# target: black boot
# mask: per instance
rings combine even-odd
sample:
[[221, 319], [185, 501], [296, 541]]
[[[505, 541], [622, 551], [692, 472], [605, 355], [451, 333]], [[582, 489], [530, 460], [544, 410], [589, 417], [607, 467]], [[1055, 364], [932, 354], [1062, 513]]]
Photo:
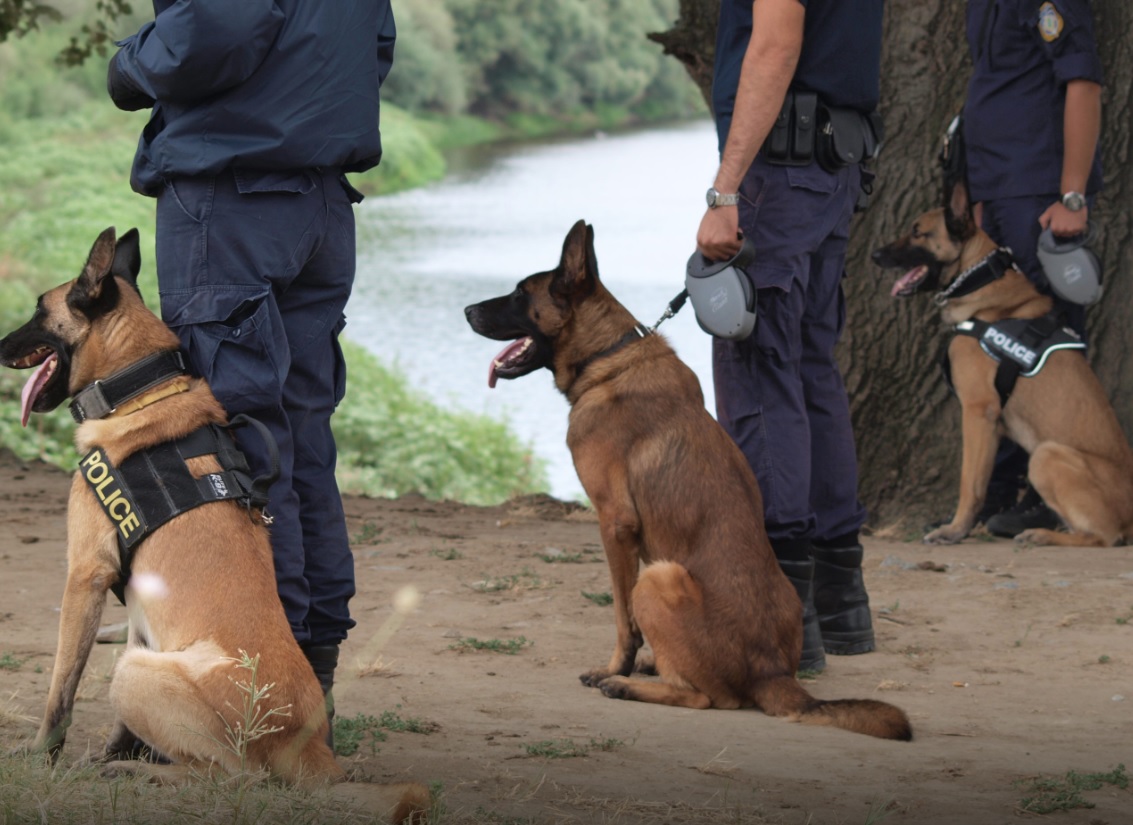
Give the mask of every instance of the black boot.
[[838, 655], [852, 655], [870, 652], [876, 649], [868, 598], [861, 569], [863, 550], [855, 533], [825, 542], [814, 542], [814, 604], [817, 613], [823, 647], [827, 653]]
[[1036, 490], [1032, 487], [1028, 486], [1021, 500], [1012, 508], [1004, 511], [989, 519], [986, 524], [988, 532], [999, 537], [1012, 538], [1029, 529], [1041, 529], [1057, 530], [1063, 522], [1058, 515], [1048, 507]]
[[338, 661], [339, 647], [336, 643], [323, 645], [303, 645], [302, 650], [310, 663], [324, 694], [328, 722], [327, 743], [333, 754], [334, 750], [334, 738], [333, 734], [335, 710], [332, 690], [334, 681], [334, 676]]
[[773, 539], [771, 543], [780, 567], [796, 590], [803, 607], [803, 638], [799, 670], [819, 672], [825, 669], [825, 659], [817, 615], [813, 598], [813, 582], [815, 567], [809, 540], [795, 540]]

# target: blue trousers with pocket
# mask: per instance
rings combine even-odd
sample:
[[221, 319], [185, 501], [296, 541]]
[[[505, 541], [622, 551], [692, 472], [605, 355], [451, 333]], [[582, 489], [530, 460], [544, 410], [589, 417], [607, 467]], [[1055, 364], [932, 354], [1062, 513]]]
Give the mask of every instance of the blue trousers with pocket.
[[754, 242], [757, 257], [748, 270], [757, 289], [757, 327], [744, 341], [713, 340], [713, 366], [717, 418], [743, 451], [757, 478], [763, 499], [768, 535], [774, 540], [808, 539], [826, 541], [856, 533], [867, 517], [857, 495], [857, 460], [847, 395], [834, 352], [845, 322], [845, 308], [842, 284], [851, 218], [860, 188], [860, 169], [854, 165], [830, 174], [814, 163], [801, 167], [774, 166], [757, 157], [740, 188], [739, 227]]
[[[279, 595], [295, 637], [300, 643], [335, 644], [354, 626], [347, 604], [354, 593], [354, 569], [341, 499], [335, 479], [336, 449], [329, 421], [345, 390], [345, 366], [338, 340], [355, 273], [355, 230], [351, 191], [337, 169], [284, 172], [229, 170], [214, 177], [183, 177], [170, 180], [158, 198], [156, 252], [162, 317], [179, 336], [193, 369], [206, 379], [230, 416], [244, 413], [262, 421], [276, 438], [281, 460], [281, 475], [269, 492], [272, 547]], [[268, 472], [268, 453], [257, 433], [247, 427], [238, 431], [239, 442], [256, 475]]]

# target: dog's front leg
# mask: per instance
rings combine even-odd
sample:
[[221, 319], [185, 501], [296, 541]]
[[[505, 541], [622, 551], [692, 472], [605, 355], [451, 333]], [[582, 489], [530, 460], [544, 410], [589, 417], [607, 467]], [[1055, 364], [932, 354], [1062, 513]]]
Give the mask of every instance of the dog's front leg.
[[54, 761], [62, 749], [71, 720], [76, 690], [96, 637], [106, 598], [106, 593], [115, 577], [113, 571], [83, 569], [71, 569], [68, 575], [62, 602], [58, 643], [44, 719], [32, 745], [33, 751], [46, 751]]
[[998, 444], [998, 426], [1001, 410], [998, 400], [981, 397], [977, 401], [965, 402], [961, 396], [963, 406], [962, 421], [963, 449], [959, 501], [952, 522], [926, 534], [923, 541], [930, 544], [948, 544], [957, 543], [967, 536], [975, 523], [977, 513], [984, 502]]
[[611, 574], [613, 602], [617, 634], [616, 645], [607, 667], [591, 670], [581, 675], [580, 680], [587, 686], [595, 687], [603, 680], [613, 675], [628, 676], [633, 670], [637, 652], [643, 644], [643, 637], [632, 613], [632, 591], [637, 582], [640, 560], [640, 524], [635, 511], [627, 508], [619, 510], [617, 515], [607, 518], [603, 510], [599, 510], [601, 534]]

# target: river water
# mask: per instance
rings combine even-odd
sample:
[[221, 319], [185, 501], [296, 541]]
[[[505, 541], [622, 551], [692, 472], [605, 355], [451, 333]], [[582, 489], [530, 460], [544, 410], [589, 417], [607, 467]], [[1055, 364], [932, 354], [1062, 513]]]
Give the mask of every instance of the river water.
[[[367, 198], [358, 208], [359, 246], [358, 277], [348, 311], [347, 337], [405, 373], [411, 384], [443, 406], [485, 414], [506, 421], [547, 465], [551, 494], [567, 500], [583, 495], [565, 441], [568, 406], [546, 369], [488, 389], [488, 365], [504, 344], [475, 335], [462, 314], [465, 305], [509, 292], [526, 275], [556, 266], [566, 232], [578, 218], [593, 224], [600, 276], [613, 294], [644, 324], [651, 327], [683, 285], [685, 263], [695, 247], [695, 233], [704, 208], [704, 194], [716, 171], [716, 139], [710, 122], [702, 121], [672, 127], [535, 144], [488, 148], [452, 160], [450, 174], [440, 183], [391, 196]], [[691, 306], [687, 306], [659, 329], [697, 374], [711, 409], [710, 338], [697, 327]]]

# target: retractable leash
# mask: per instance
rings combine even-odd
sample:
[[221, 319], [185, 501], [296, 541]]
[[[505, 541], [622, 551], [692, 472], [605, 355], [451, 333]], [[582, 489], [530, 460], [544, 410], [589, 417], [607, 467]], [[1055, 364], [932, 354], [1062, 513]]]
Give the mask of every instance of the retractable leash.
[[685, 289], [670, 301], [662, 316], [648, 331], [653, 332], [663, 322], [677, 313], [690, 298], [698, 324], [703, 331], [714, 336], [731, 340], [740, 340], [749, 336], [756, 325], [756, 291], [750, 279], [743, 270], [755, 257], [754, 244], [745, 237], [739, 252], [729, 260], [718, 262], [711, 261], [697, 251], [690, 256], [686, 269]]

